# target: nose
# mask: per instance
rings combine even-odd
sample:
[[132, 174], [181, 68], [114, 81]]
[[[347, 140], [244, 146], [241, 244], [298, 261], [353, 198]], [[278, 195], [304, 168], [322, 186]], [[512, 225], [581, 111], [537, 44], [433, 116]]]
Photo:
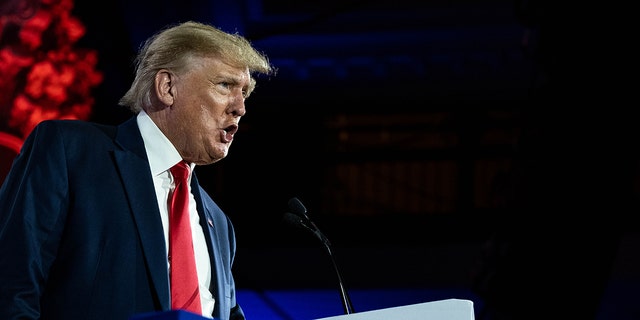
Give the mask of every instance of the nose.
[[235, 96], [231, 99], [229, 107], [229, 112], [235, 116], [238, 117], [244, 116], [246, 112], [245, 103], [245, 99], [241, 92], [233, 95]]

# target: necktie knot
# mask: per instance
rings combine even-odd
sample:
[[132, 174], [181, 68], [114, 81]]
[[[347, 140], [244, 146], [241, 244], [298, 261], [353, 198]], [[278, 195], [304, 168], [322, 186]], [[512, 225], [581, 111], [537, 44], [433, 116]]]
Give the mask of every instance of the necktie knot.
[[188, 181], [188, 178], [190, 174], [190, 168], [188, 164], [184, 161], [181, 161], [169, 169], [171, 170], [170, 171], [176, 181], [176, 183], [180, 183]]

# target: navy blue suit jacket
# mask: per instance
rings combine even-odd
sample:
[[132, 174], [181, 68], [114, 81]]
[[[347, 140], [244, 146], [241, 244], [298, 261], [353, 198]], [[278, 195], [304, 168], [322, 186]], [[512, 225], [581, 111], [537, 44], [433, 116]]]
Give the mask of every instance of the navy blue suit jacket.
[[[143, 142], [136, 121], [134, 117], [118, 126], [108, 126], [73, 120], [42, 121], [26, 140], [0, 190], [0, 319], [84, 319], [125, 320], [136, 314], [170, 310], [170, 297], [164, 234], [149, 166]], [[216, 300], [213, 317], [221, 319], [245, 319], [242, 310], [236, 303], [234, 280], [231, 271], [236, 248], [234, 229], [229, 219], [202, 188], [193, 174], [192, 187], [211, 259], [212, 273], [211, 290]]]

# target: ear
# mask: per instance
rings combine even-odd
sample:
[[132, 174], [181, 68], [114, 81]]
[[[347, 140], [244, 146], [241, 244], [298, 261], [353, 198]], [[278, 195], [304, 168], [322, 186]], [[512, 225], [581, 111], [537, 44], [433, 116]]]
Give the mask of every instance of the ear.
[[156, 73], [154, 85], [158, 100], [162, 103], [167, 106], [172, 106], [174, 102], [174, 94], [173, 90], [175, 89], [175, 75], [168, 70], [162, 69]]

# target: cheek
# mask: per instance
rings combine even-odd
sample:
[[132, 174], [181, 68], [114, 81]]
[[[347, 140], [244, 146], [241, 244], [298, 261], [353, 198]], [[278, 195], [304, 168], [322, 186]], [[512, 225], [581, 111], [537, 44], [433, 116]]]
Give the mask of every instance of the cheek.
[[227, 97], [212, 94], [210, 95], [202, 96], [198, 98], [198, 102], [194, 101], [199, 107], [198, 116], [197, 114], [198, 119], [193, 119], [194, 121], [198, 121], [202, 123], [205, 127], [210, 128], [216, 127], [219, 122], [223, 122], [226, 118], [226, 106], [228, 105], [228, 101]]
[[226, 110], [228, 105], [230, 105], [230, 101], [228, 96], [221, 96], [217, 95], [219, 96], [212, 96], [209, 101], [209, 107], [212, 113], [213, 114], [218, 115], [222, 115], [224, 114]]
[[200, 128], [197, 130], [202, 130], [208, 134], [213, 134], [218, 129], [218, 125], [220, 117], [210, 108], [203, 106], [201, 110], [196, 119], [192, 119], [193, 121], [192, 126]]

